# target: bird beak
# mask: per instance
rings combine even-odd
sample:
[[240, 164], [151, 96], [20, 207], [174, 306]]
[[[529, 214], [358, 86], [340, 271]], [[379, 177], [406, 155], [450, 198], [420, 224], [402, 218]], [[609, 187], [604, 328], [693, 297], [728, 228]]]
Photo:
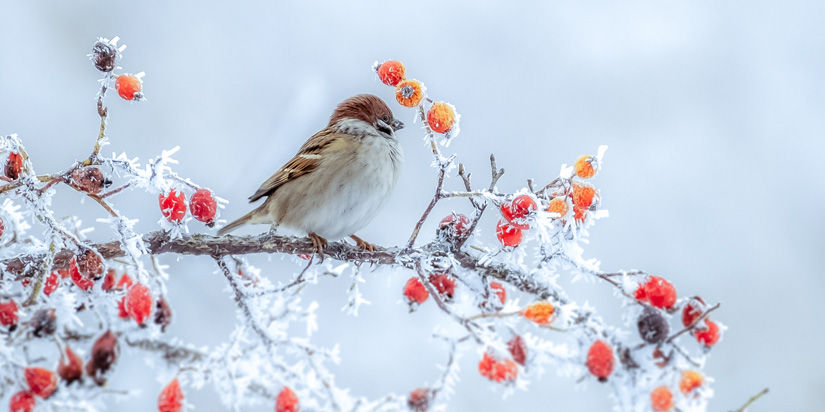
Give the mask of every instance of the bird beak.
[[393, 131], [397, 131], [404, 128], [404, 123], [396, 119], [394, 119], [391, 124], [391, 129], [392, 127]]

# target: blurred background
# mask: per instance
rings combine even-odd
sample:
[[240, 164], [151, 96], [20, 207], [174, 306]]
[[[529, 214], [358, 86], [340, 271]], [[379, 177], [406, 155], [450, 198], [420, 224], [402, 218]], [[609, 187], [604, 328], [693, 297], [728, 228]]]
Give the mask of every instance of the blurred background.
[[[107, 154], [116, 151], [147, 159], [180, 144], [177, 171], [231, 201], [222, 218], [233, 219], [249, 209], [245, 199], [312, 134], [325, 125], [334, 104], [355, 93], [374, 93], [389, 101], [397, 116], [410, 124], [414, 113], [399, 106], [371, 70], [372, 61], [396, 58], [407, 64], [408, 76], [424, 80], [432, 97], [453, 102], [462, 115], [461, 134], [450, 147], [476, 176], [477, 185], [487, 184], [490, 152], [507, 171], [498, 187], [505, 192], [520, 189], [528, 176], [545, 183], [556, 175], [561, 164], [609, 144], [604, 171], [594, 181], [611, 216], [593, 227], [586, 257], [599, 257], [605, 270], [641, 268], [670, 278], [681, 295], [701, 294], [707, 301], [723, 303], [715, 318], [730, 327], [710, 357], [707, 373], [715, 379], [711, 411], [732, 410], [766, 385], [772, 391], [751, 410], [820, 411], [825, 382], [822, 310], [825, 225], [822, 152], [825, 147], [825, 51], [824, 3], [819, 1], [567, 2], [421, 2], [191, 2], [0, 2], [0, 133], [20, 133], [40, 172], [60, 170], [88, 154], [98, 129], [95, 101], [98, 74], [86, 56], [97, 36], [119, 36], [128, 47], [120, 64], [128, 72], [144, 72], [145, 102], [128, 103], [110, 94]], [[325, 279], [306, 294], [320, 303], [318, 343], [341, 343], [343, 363], [335, 368], [338, 383], [373, 398], [391, 391], [402, 393], [436, 379], [447, 348], [430, 338], [433, 326], [446, 318], [431, 305], [410, 316], [399, 292], [409, 273], [384, 271], [366, 275], [365, 297], [372, 302], [355, 319], [342, 313], [348, 280]], [[169, 295], [176, 317], [168, 333], [197, 344], [214, 345], [225, 340], [235, 321], [233, 305], [209, 259], [162, 257], [172, 275]], [[610, 407], [607, 385], [576, 385], [551, 373], [533, 378], [530, 390], [502, 399], [500, 391], [477, 375], [474, 351], [462, 358], [462, 380], [448, 410], [483, 411], [520, 410], [604, 411]], [[411, 126], [401, 133], [407, 159], [398, 187], [383, 212], [359, 235], [382, 246], [403, 243], [433, 192], [434, 174], [420, 131]], [[140, 357], [125, 357], [111, 381], [113, 387], [142, 389], [141, 397], [115, 405], [122, 411], [151, 411], [163, 381]], [[151, 230], [159, 217], [155, 197], [132, 191], [116, 198], [122, 213], [141, 218], [140, 229]], [[585, 297], [615, 323], [621, 306], [606, 285], [589, 283]], [[286, 279], [299, 268], [296, 261], [275, 256], [252, 259], [270, 279]], [[55, 199], [59, 212], [80, 214], [89, 224], [102, 215], [97, 208], [80, 205], [76, 194], [62, 190]], [[211, 387], [186, 393], [197, 410], [215, 410], [217, 395]], [[467, 202], [442, 203], [434, 219], [454, 210], [469, 213]], [[482, 227], [490, 240], [495, 221], [490, 217]], [[106, 228], [91, 234], [92, 240], [110, 239]], [[192, 223], [190, 231], [215, 232]]]

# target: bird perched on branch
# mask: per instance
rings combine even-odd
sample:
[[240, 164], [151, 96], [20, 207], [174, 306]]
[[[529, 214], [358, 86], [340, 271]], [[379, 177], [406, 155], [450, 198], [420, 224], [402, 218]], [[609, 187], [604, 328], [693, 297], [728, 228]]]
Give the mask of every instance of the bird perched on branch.
[[405, 126], [402, 122], [395, 119], [389, 107], [375, 95], [361, 94], [350, 98], [340, 103], [334, 111], [327, 126], [308, 139], [293, 158], [279, 169], [249, 198], [250, 202], [266, 197], [263, 204], [220, 230], [217, 235], [224, 235], [244, 224], [272, 224], [306, 232], [313, 242], [316, 250], [322, 257], [328, 239], [334, 240], [349, 236], [364, 250], [374, 250], [375, 246], [357, 237], [354, 233], [367, 225], [382, 206], [396, 184], [404, 156], [394, 133]]

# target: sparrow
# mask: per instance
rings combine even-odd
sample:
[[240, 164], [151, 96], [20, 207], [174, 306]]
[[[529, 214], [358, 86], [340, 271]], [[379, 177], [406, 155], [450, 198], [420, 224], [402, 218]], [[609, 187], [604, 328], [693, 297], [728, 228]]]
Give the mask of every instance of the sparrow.
[[381, 208], [396, 185], [403, 160], [403, 152], [395, 133], [405, 125], [394, 117], [392, 111], [379, 97], [368, 94], [360, 94], [345, 100], [338, 105], [331, 116], [328, 125], [308, 139], [293, 158], [277, 170], [249, 199], [250, 203], [266, 198], [260, 206], [219, 230], [218, 235], [224, 235], [244, 224], [270, 224], [274, 228], [281, 226], [307, 233], [321, 258], [329, 240], [336, 240], [348, 236], [362, 249], [375, 251], [375, 246], [356, 236], [355, 232], [366, 226]]

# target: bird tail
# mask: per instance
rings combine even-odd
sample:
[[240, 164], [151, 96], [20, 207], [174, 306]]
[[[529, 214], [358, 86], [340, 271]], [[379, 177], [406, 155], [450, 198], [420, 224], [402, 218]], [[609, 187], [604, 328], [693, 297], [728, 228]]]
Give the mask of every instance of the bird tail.
[[219, 230], [217, 234], [218, 236], [222, 236], [236, 229], [241, 226], [252, 222], [249, 221], [256, 217], [258, 210], [257, 208], [238, 219], [230, 223]]

